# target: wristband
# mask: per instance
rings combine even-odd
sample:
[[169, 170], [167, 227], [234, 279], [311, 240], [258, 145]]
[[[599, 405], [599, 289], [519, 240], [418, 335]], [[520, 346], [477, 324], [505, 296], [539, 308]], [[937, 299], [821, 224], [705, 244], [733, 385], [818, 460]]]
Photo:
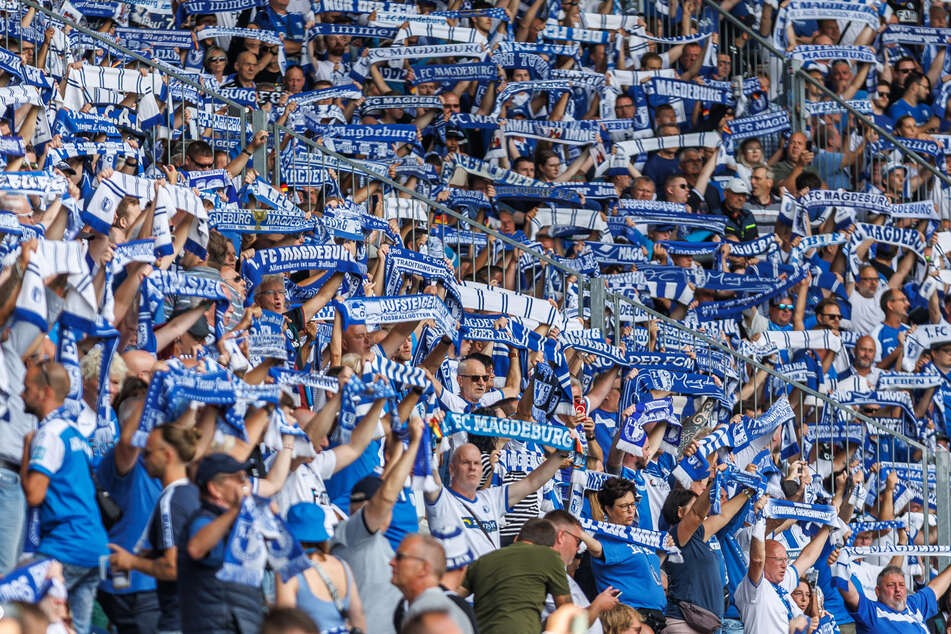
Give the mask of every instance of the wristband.
[[249, 158], [252, 157], [253, 157], [253, 152], [248, 152], [247, 148], [243, 148], [245, 149], [242, 149], [242, 153], [247, 155]]

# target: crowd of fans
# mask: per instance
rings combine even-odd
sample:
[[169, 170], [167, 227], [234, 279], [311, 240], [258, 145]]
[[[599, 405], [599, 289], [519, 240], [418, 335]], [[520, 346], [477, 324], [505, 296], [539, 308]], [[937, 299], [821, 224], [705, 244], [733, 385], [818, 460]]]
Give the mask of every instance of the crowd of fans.
[[[947, 449], [951, 426], [950, 186], [948, 4], [937, 0], [500, 1], [246, 0], [5, 2], [0, 57], [0, 235], [0, 603], [0, 631], [91, 632], [642, 633], [951, 632], [951, 546], [938, 542], [935, 451]], [[785, 74], [793, 59], [818, 85]], [[898, 146], [878, 136], [870, 121], [898, 136]], [[752, 34], [760, 34], [789, 58], [775, 56]]]

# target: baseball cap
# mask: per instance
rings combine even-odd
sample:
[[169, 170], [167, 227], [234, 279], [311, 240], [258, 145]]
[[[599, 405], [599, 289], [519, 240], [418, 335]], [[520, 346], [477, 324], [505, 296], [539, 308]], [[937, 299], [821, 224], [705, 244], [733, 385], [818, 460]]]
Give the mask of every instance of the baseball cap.
[[197, 468], [195, 477], [196, 485], [202, 488], [215, 477], [220, 474], [229, 474], [242, 472], [247, 470], [248, 466], [248, 462], [240, 462], [228, 454], [222, 453], [213, 453], [203, 458], [200, 462]]
[[750, 190], [749, 185], [742, 179], [734, 177], [727, 183], [726, 190], [734, 193], [750, 195]]
[[373, 475], [368, 475], [357, 482], [351, 490], [350, 500], [350, 504], [366, 502], [372, 497], [382, 484], [382, 480], [379, 476]]

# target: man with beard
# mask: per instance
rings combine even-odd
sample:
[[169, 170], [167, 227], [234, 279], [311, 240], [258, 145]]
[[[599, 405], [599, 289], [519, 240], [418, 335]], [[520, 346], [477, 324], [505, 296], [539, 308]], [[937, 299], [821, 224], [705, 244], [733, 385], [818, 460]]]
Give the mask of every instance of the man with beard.
[[348, 50], [351, 36], [339, 35], [326, 35], [325, 40], [327, 49], [322, 59], [315, 61], [315, 69], [317, 80], [331, 81], [336, 86], [350, 72], [351, 62]]
[[90, 471], [91, 449], [75, 426], [75, 416], [64, 404], [69, 389], [70, 379], [64, 367], [55, 361], [44, 360], [29, 368], [26, 374], [22, 396], [25, 411], [38, 419], [38, 432], [27, 435], [21, 469], [21, 476], [28, 506], [39, 508], [38, 543], [37, 554], [53, 558], [62, 563], [65, 582], [69, 595], [69, 605], [76, 631], [82, 634], [89, 632], [96, 588], [99, 582], [99, 557], [108, 553], [107, 537], [96, 502], [95, 490]]
[[943, 595], [951, 583], [951, 568], [947, 568], [928, 583], [926, 587], [916, 593], [908, 596], [904, 573], [899, 566], [887, 566], [878, 575], [876, 589], [877, 600], [871, 600], [857, 590], [849, 579], [843, 587], [838, 587], [846, 605], [856, 622], [856, 630], [858, 634], [874, 633], [879, 634], [908, 634], [928, 631], [925, 623], [938, 612], [937, 597]]
[[840, 391], [851, 391], [866, 392], [874, 390], [881, 370], [874, 366], [875, 344], [871, 336], [866, 335], [859, 338], [855, 345], [853, 366], [838, 379], [836, 389]]

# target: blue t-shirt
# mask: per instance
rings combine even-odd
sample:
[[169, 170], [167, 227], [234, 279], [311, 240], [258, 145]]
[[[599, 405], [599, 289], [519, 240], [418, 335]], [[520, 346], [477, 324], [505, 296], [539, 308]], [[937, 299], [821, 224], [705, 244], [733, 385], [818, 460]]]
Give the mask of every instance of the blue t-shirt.
[[661, 197], [663, 195], [663, 191], [664, 182], [669, 175], [679, 171], [679, 164], [676, 158], [669, 159], [661, 156], [655, 153], [649, 156], [642, 171], [643, 175], [649, 177], [655, 184], [656, 190]]
[[384, 535], [396, 551], [405, 535], [419, 532], [418, 516], [415, 504], [415, 493], [411, 487], [404, 487], [399, 496], [392, 510], [391, 522]]
[[55, 410], [42, 421], [31, 445], [29, 471], [37, 471], [49, 477], [47, 492], [39, 511], [39, 552], [52, 557], [64, 563], [91, 568], [98, 566], [100, 556], [108, 554], [107, 537], [95, 499], [95, 491], [90, 470], [91, 450], [76, 428], [66, 420], [58, 417], [63, 411]]
[[332, 503], [343, 509], [348, 509], [350, 492], [355, 484], [364, 477], [371, 474], [381, 463], [380, 457], [381, 441], [377, 440], [371, 442], [360, 456], [351, 464], [337, 472], [325, 482], [327, 493]]
[[[723, 589], [725, 585], [724, 572], [722, 559], [709, 543], [704, 541], [704, 527], [700, 525], [685, 544], [677, 544], [683, 554], [683, 562], [674, 564], [668, 557], [663, 567], [669, 579], [668, 592], [669, 597], [701, 606], [722, 618], [723, 612]], [[666, 616], [682, 620], [683, 616], [676, 602], [671, 601], [667, 607]], [[677, 542], [677, 524], [669, 532]]]
[[902, 117], [906, 115], [913, 116], [917, 124], [921, 125], [927, 122], [931, 117], [931, 110], [926, 104], [920, 103], [916, 106], [912, 106], [902, 98], [895, 102], [887, 111], [887, 115], [897, 122]]
[[660, 561], [656, 553], [648, 549], [605, 536], [598, 539], [603, 549], [603, 559], [592, 557], [590, 561], [599, 593], [609, 586], [621, 590], [620, 601], [632, 607], [659, 610], [664, 610], [667, 602], [661, 583]]
[[[125, 475], [119, 475], [115, 461], [115, 449], [112, 448], [105, 453], [96, 471], [97, 479], [101, 487], [110, 493], [114, 500], [123, 509], [123, 516], [108, 532], [110, 543], [114, 543], [131, 552], [135, 549], [137, 543], [146, 528], [153, 508], [161, 492], [161, 484], [157, 479], [149, 477], [142, 456], [138, 457], [132, 469]], [[100, 589], [106, 592], [117, 594], [126, 594], [134, 592], [156, 590], [155, 578], [136, 571], [131, 571], [129, 575], [130, 586], [126, 589], [116, 590], [108, 578], [100, 583]]]
[[827, 188], [831, 190], [840, 189], [850, 189], [850, 179], [842, 166], [843, 154], [838, 152], [831, 152], [820, 148], [815, 155], [813, 166], [816, 170], [823, 181], [827, 184]]
[[860, 593], [859, 604], [856, 611], [851, 613], [856, 622], [856, 630], [858, 634], [921, 634], [930, 630], [923, 624], [938, 612], [935, 592], [929, 587], [925, 587], [920, 591], [908, 597], [905, 611], [897, 612], [880, 602], [870, 600]]

